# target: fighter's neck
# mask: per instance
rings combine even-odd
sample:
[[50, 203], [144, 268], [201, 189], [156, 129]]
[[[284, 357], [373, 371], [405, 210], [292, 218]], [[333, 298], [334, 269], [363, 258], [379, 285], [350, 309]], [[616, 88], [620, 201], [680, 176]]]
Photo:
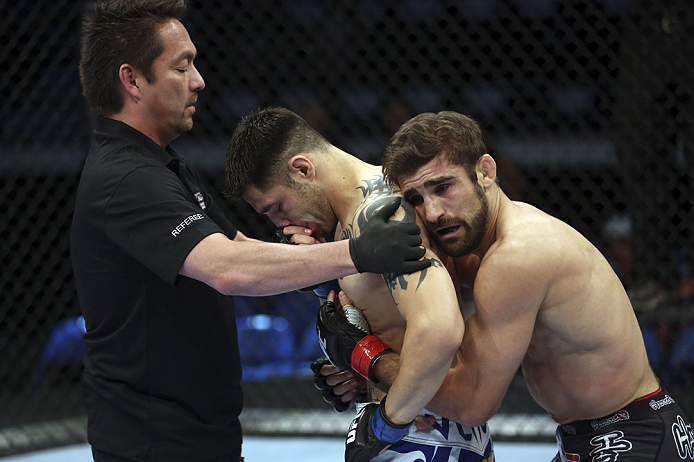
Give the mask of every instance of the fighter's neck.
[[345, 153], [345, 156], [338, 156], [334, 158], [335, 165], [330, 167], [331, 175], [329, 179], [330, 184], [325, 187], [334, 213], [340, 223], [346, 224], [352, 221], [355, 211], [368, 195], [377, 189], [385, 186], [382, 180], [380, 167], [366, 163], [359, 159]]
[[500, 188], [494, 187], [488, 196], [489, 206], [488, 226], [480, 244], [472, 253], [482, 259], [492, 245], [500, 238], [500, 234], [503, 230], [503, 217], [509, 206], [512, 206], [512, 202], [503, 192]]

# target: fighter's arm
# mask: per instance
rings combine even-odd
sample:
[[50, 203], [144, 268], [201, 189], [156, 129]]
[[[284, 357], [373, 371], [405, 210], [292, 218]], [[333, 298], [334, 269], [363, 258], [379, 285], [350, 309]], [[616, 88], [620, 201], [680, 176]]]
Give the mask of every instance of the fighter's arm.
[[[431, 399], [439, 388], [451, 365], [452, 360], [462, 340], [464, 329], [464, 325], [453, 284], [447, 270], [433, 252], [427, 250], [426, 257], [432, 260], [432, 266], [419, 272], [402, 275], [387, 274], [383, 276], [399, 312], [406, 321], [406, 329], [400, 355], [400, 368], [390, 388], [385, 408], [386, 414], [396, 425], [412, 421]], [[416, 221], [416, 214], [410, 204], [403, 203], [404, 220]], [[369, 210], [376, 205], [378, 201], [374, 201], [358, 212], [360, 218], [368, 219]], [[359, 219], [355, 231], [359, 232]]]
[[[458, 353], [456, 366], [451, 369], [434, 399], [427, 405], [427, 409], [465, 425], [476, 426], [484, 423], [496, 413], [512, 379], [525, 355], [532, 335], [538, 310], [546, 291], [546, 269], [540, 268], [541, 262], [527, 260], [533, 259], [521, 251], [491, 255], [484, 263], [477, 274], [474, 292], [476, 311], [465, 323], [466, 332]], [[379, 362], [375, 376], [387, 383], [394, 378], [397, 367], [397, 356], [389, 354]]]
[[[391, 292], [400, 312], [407, 323], [403, 344], [400, 353], [400, 369], [388, 392], [388, 399], [385, 412], [395, 422], [405, 422], [414, 419], [436, 393], [450, 368], [454, 355], [462, 340], [464, 331], [463, 319], [459, 309], [454, 289], [447, 272], [437, 259], [434, 264], [423, 274], [408, 275], [395, 278], [384, 278], [392, 285]], [[428, 252], [427, 258], [436, 258], [432, 253]]]
[[321, 245], [293, 246], [251, 240], [242, 235], [232, 241], [221, 233], [213, 233], [203, 238], [190, 252], [179, 270], [179, 274], [199, 280], [227, 295], [270, 295], [285, 292], [360, 272], [382, 272], [387, 267], [386, 271], [417, 271], [428, 266], [430, 261], [421, 259], [425, 251], [420, 247], [419, 229], [411, 223], [390, 222], [388, 218], [399, 207], [400, 199], [391, 201], [379, 211], [359, 236], [348, 240]]
[[498, 411], [503, 398], [527, 351], [533, 332], [538, 311], [546, 292], [547, 280], [538, 274], [532, 262], [522, 262], [520, 258], [504, 260], [502, 255], [495, 255], [479, 271], [475, 286], [476, 313], [466, 323], [468, 332], [462, 343], [457, 365], [450, 373], [433, 402], [434, 412], [440, 411], [463, 424], [476, 425], [484, 423]]

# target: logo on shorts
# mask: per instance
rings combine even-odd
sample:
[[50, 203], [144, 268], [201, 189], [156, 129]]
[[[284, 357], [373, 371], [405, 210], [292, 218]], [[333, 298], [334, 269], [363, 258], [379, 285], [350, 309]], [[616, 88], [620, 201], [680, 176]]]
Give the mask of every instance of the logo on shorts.
[[683, 460], [687, 458], [694, 460], [694, 433], [690, 424], [686, 424], [682, 416], [678, 415], [677, 418], [677, 422], [672, 424], [672, 432], [679, 457]]
[[624, 432], [617, 430], [616, 431], [593, 437], [590, 442], [591, 445], [596, 447], [589, 453], [592, 457], [592, 462], [616, 462], [620, 453], [629, 452], [632, 448], [632, 443], [624, 438]]
[[674, 399], [672, 399], [669, 395], [665, 395], [663, 399], [656, 401], [657, 400], [652, 400], [649, 402], [649, 406], [654, 410], [658, 410], [668, 405], [673, 404], [675, 403]]
[[621, 421], [629, 420], [630, 416], [628, 412], [624, 410], [620, 410], [613, 415], [604, 419], [600, 420], [594, 420], [590, 423], [593, 430], [598, 430], [607, 426], [617, 423]]
[[347, 435], [346, 440], [346, 444], [353, 443], [356, 439], [357, 428], [360, 420], [366, 410], [366, 406], [364, 406], [357, 414], [350, 424]]

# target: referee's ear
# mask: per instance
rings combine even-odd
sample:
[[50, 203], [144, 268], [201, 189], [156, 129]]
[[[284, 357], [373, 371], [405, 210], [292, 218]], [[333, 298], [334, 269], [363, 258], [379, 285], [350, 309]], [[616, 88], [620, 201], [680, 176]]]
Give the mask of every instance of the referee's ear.
[[138, 82], [138, 80], [145, 77], [137, 71], [133, 66], [127, 63], [124, 63], [120, 66], [118, 74], [122, 89], [124, 89], [126, 96], [138, 102], [141, 98], [141, 94]]

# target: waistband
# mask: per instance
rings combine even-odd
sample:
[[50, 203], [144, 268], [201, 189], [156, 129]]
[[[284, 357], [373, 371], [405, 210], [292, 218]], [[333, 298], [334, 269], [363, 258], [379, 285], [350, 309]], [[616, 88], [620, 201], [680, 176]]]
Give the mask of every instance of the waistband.
[[621, 409], [612, 414], [600, 418], [585, 420], [579, 420], [564, 424], [559, 425], [562, 431], [567, 434], [573, 435], [591, 433], [616, 424], [627, 421], [637, 421], [659, 413], [664, 412], [670, 409], [676, 404], [674, 400], [661, 386], [657, 391], [637, 399]]

